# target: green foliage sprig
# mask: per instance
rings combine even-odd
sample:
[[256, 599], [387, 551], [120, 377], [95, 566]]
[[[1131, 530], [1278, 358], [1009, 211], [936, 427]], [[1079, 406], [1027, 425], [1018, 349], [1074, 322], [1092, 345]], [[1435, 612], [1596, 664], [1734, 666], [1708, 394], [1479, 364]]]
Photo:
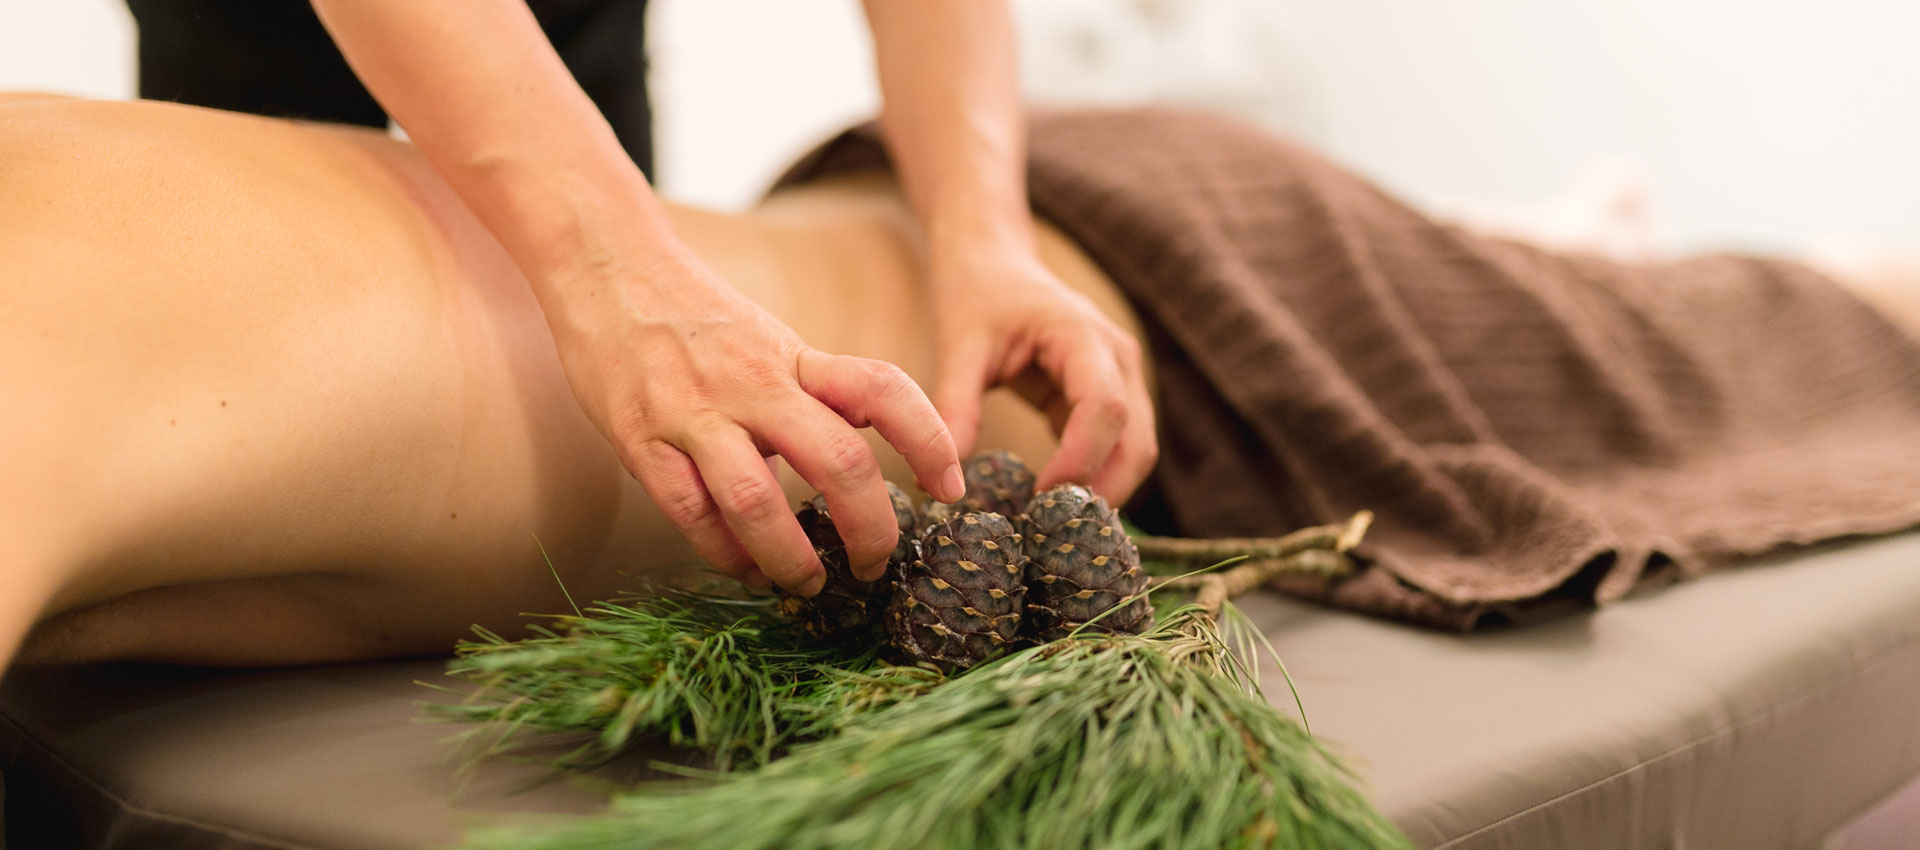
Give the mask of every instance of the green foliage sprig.
[[[1048, 848], [1405, 848], [1411, 845], [1354, 790], [1336, 760], [1298, 726], [1266, 705], [1205, 610], [1188, 605], [1170, 613], [1155, 630], [1140, 636], [1089, 635], [1026, 650], [925, 690], [912, 699], [886, 701], [829, 737], [797, 746], [783, 759], [710, 782], [650, 787], [618, 797], [608, 813], [547, 828], [503, 827], [473, 834], [470, 850], [609, 850], [635, 848], [754, 850]], [[857, 674], [847, 682], [873, 686]]]
[[1265, 638], [1226, 599], [1284, 572], [1324, 572], [1326, 558], [1341, 559], [1366, 526], [1363, 515], [1223, 572], [1168, 578], [1155, 593], [1193, 594], [1186, 605], [1161, 605], [1159, 622], [1143, 635], [1108, 635], [1086, 630], [949, 677], [928, 669], [888, 664], [878, 651], [811, 644], [765, 602], [669, 592], [596, 605], [516, 643], [486, 633], [461, 646], [451, 671], [486, 687], [459, 705], [435, 707], [443, 716], [485, 723], [488, 752], [562, 732], [586, 739], [559, 764], [585, 765], [615, 755], [646, 737], [710, 754], [715, 769], [681, 771], [695, 780], [646, 784], [617, 795], [610, 810], [595, 816], [493, 827], [470, 834], [466, 850], [775, 850], [957, 850], [979, 848], [1206, 848], [1408, 849], [1411, 844], [1353, 788], [1351, 775], [1306, 729], [1268, 706], [1249, 660]]
[[825, 733], [839, 720], [821, 704], [857, 699], [857, 690], [838, 684], [878, 667], [877, 652], [815, 645], [803, 639], [762, 600], [741, 600], [664, 590], [657, 595], [591, 605], [581, 615], [556, 617], [554, 627], [535, 626], [531, 637], [513, 642], [479, 629], [479, 639], [459, 644], [448, 672], [482, 686], [459, 704], [428, 704], [430, 715], [481, 724], [469, 733], [479, 757], [512, 750], [521, 743], [560, 734], [584, 738], [579, 747], [556, 761], [559, 767], [584, 767], [618, 756], [647, 735], [709, 755], [719, 769], [767, 763], [791, 740]]

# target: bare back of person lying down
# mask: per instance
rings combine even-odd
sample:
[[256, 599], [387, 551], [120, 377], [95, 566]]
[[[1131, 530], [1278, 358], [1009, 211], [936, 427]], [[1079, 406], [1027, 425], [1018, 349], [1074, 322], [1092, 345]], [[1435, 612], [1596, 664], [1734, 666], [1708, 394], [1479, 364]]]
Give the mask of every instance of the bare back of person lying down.
[[[299, 663], [442, 652], [476, 623], [512, 634], [526, 612], [565, 610], [540, 545], [575, 598], [603, 598], [641, 574], [695, 561], [687, 543], [628, 475], [572, 398], [540, 312], [514, 264], [408, 145], [374, 134], [165, 105], [20, 98], [0, 105], [0, 493], [0, 653], [35, 660], [135, 659], [221, 664]], [[888, 361], [927, 382], [934, 352], [912, 218], [889, 177], [833, 177], [783, 191], [742, 216], [674, 209], [675, 230], [726, 279], [819, 349]], [[1141, 325], [1097, 266], [1058, 232], [1039, 224], [1043, 257], [1053, 271], [1137, 336]], [[1048, 421], [1013, 398], [992, 398], [979, 442], [1043, 460], [1054, 446]], [[911, 481], [898, 457], [874, 443], [891, 479]], [[789, 499], [803, 495], [799, 480], [785, 475]]]
[[[7, 540], [0, 612], [0, 659], [10, 655], [30, 623], [41, 622], [23, 651], [30, 660], [125, 658], [224, 664], [295, 663], [443, 651], [475, 622], [511, 632], [521, 612], [562, 610], [561, 596], [536, 547], [536, 535], [575, 597], [603, 597], [644, 571], [696, 560], [690, 548], [633, 481], [572, 399], [540, 310], [514, 264], [411, 147], [377, 134], [167, 105], [19, 98], [0, 106], [0, 397], [0, 540]], [[819, 349], [894, 362], [925, 383], [933, 360], [909, 212], [889, 179], [838, 180], [786, 193], [743, 216], [674, 209], [674, 227], [717, 271]], [[981, 442], [1044, 458], [1052, 446], [1047, 422], [1011, 399], [992, 400]], [[1045, 232], [1043, 257], [1062, 278], [1134, 328], [1121, 300], [1070, 243]], [[912, 481], [897, 455], [873, 441], [890, 479]], [[803, 495], [801, 481], [785, 474], [789, 497]]]

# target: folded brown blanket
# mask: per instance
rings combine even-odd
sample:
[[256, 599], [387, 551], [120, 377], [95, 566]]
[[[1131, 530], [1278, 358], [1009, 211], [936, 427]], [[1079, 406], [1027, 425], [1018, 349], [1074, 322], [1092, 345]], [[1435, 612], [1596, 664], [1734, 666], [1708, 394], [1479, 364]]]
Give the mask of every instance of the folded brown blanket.
[[[1357, 576], [1329, 586], [1300, 582], [1286, 589], [1342, 607], [1454, 630], [1617, 599], [1633, 590], [1787, 545], [1897, 530], [1920, 522], [1920, 346], [1868, 305], [1812, 271], [1792, 263], [1726, 256], [1640, 266], [1549, 253], [1433, 221], [1322, 158], [1250, 127], [1202, 114], [1149, 110], [1041, 115], [1032, 120], [1030, 191], [1035, 210], [1079, 243], [1130, 298], [1146, 323], [1161, 384], [1162, 457], [1152, 485], [1179, 532], [1196, 536], [1272, 534], [1370, 509], [1378, 515]], [[845, 133], [796, 166], [787, 181], [885, 163], [871, 127]]]

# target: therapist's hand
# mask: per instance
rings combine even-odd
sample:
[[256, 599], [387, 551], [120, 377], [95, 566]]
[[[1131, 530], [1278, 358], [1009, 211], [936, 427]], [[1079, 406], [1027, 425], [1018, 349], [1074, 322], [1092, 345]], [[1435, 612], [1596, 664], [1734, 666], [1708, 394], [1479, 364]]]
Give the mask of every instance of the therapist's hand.
[[1139, 341], [1099, 311], [1091, 301], [1062, 282], [1029, 249], [958, 251], [929, 259], [939, 357], [935, 400], [963, 453], [970, 452], [979, 428], [982, 393], [996, 386], [1008, 386], [1049, 417], [1061, 445], [1038, 475], [1038, 488], [1069, 481], [1084, 483], [1116, 505], [1124, 502], [1149, 474], [1158, 456], [1153, 406], [1144, 381]]
[[764, 458], [778, 454], [825, 496], [857, 577], [878, 578], [898, 532], [876, 460], [856, 428], [872, 426], [905, 457], [926, 491], [949, 502], [963, 494], [954, 442], [926, 396], [900, 370], [884, 363], [823, 353], [806, 346], [791, 329], [740, 295], [681, 243], [648, 184], [554, 50], [525, 2], [518, 0], [315, 0], [314, 6], [356, 72], [526, 275], [549, 324], [575, 398], [659, 507], [715, 567], [746, 580], [767, 577], [796, 592], [813, 593], [824, 583], [824, 572]]
[[955, 501], [965, 492], [954, 442], [933, 405], [906, 373], [886, 362], [825, 353], [807, 346], [789, 327], [739, 294], [689, 252], [674, 251], [633, 264], [616, 259], [591, 262], [555, 289], [571, 293], [563, 321], [549, 316], [567, 378], [584, 409], [660, 509], [714, 567], [749, 582], [764, 576], [795, 592], [811, 596], [824, 582], [824, 570], [792, 513], [766, 457], [779, 455], [824, 496], [857, 578], [879, 578], [899, 533], [877, 460], [856, 428], [871, 426], [904, 456], [925, 490], [944, 501]]

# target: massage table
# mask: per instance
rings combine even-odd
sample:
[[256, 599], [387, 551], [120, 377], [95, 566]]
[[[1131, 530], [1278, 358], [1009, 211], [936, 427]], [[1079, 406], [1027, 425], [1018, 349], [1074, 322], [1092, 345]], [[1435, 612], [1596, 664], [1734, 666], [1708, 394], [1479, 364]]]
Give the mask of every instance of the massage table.
[[[1545, 624], [1457, 636], [1399, 626], [1269, 595], [1246, 597], [1241, 604], [1278, 647], [1302, 693], [1315, 733], [1346, 753], [1377, 804], [1423, 848], [1543, 850], [1810, 850], [1920, 773], [1920, 533], [1782, 555]], [[8, 850], [52, 848], [399, 850], [449, 844], [465, 823], [515, 813], [592, 811], [603, 799], [597, 790], [523, 764], [493, 760], [462, 776], [448, 736], [462, 727], [421, 722], [418, 700], [450, 699], [415, 682], [446, 682], [439, 659], [270, 671], [206, 671], [137, 666], [15, 670], [0, 686], [0, 756]], [[1291, 695], [1271, 667], [1266, 688], [1276, 706], [1293, 713]], [[602, 777], [625, 781], [645, 772], [640, 756], [617, 764]]]

